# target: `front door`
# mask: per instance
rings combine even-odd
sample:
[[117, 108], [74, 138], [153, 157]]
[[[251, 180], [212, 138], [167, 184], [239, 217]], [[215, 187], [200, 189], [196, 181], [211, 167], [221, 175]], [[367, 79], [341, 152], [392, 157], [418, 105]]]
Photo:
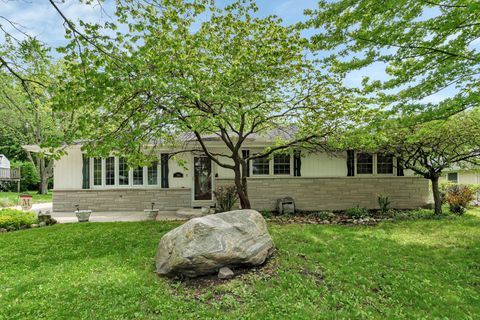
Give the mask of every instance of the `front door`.
[[194, 156], [194, 200], [212, 200], [212, 169], [211, 162], [210, 158], [203, 156]]

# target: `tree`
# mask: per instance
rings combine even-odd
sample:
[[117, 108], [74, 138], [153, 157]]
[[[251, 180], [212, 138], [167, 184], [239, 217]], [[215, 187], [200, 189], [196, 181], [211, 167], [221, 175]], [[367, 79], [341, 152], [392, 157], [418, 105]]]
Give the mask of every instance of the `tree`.
[[[370, 81], [366, 76], [363, 82], [365, 93], [377, 92], [377, 103], [381, 106], [387, 106], [405, 113], [420, 115], [420, 120], [439, 119], [479, 105], [480, 47], [478, 41], [480, 37], [480, 2], [465, 0], [446, 1], [440, 0], [402, 0], [388, 1], [366, 0], [342, 0], [332, 1], [320, 0], [318, 9], [306, 12], [311, 17], [306, 26], [316, 28], [317, 34], [311, 38], [314, 48], [325, 53], [325, 61], [332, 72], [344, 75], [351, 71], [375, 64], [379, 69], [383, 68], [388, 76], [385, 81]], [[446, 98], [428, 103], [428, 99], [442, 91]]]
[[[194, 150], [200, 150], [219, 166], [233, 170], [238, 194], [242, 208], [250, 208], [247, 190], [246, 167], [248, 161], [297, 147], [326, 148], [326, 139], [346, 128], [356, 112], [353, 91], [343, 90], [335, 78], [321, 74], [306, 56], [305, 48], [306, 42], [295, 28], [283, 25], [280, 19], [273, 16], [258, 18], [252, 15], [258, 8], [249, 1], [238, 1], [222, 9], [208, 4], [214, 1], [180, 1], [150, 2], [125, 1], [117, 3], [116, 15], [119, 22], [128, 25], [129, 34], [121, 33], [118, 24], [109, 23], [106, 28], [84, 24], [85, 35], [80, 39], [72, 32], [72, 42], [64, 49], [72, 81], [66, 81], [59, 105], [71, 106], [82, 103], [93, 110], [87, 120], [83, 121], [85, 132], [93, 142], [86, 146], [91, 154], [121, 153], [132, 162], [148, 161], [147, 156], [141, 152], [145, 146], [160, 143], [164, 146], [181, 147], [181, 137], [194, 137], [198, 144]], [[255, 135], [269, 134], [273, 131], [281, 132], [275, 145], [260, 152], [243, 157], [241, 150], [246, 140]], [[213, 150], [205, 142], [205, 137], [214, 135], [222, 142], [227, 152]], [[83, 44], [82, 50], [78, 50], [78, 40]], [[178, 152], [191, 151], [184, 148]]]
[[76, 130], [76, 121], [79, 108], [65, 112], [60, 110], [54, 111], [52, 101], [58, 85], [55, 77], [61, 73], [60, 64], [53, 63], [52, 59], [48, 54], [49, 49], [35, 39], [31, 38], [17, 43], [7, 36], [6, 41], [0, 48], [0, 56], [10, 66], [8, 70], [0, 69], [0, 125], [2, 129], [2, 135], [16, 138], [10, 141], [10, 145], [15, 141], [21, 145], [31, 144], [37, 145], [43, 148], [34, 154], [26, 150], [27, 159], [35, 166], [39, 179], [39, 193], [44, 194], [48, 192], [48, 181], [53, 175], [53, 159], [61, 154], [66, 144], [73, 140]]
[[439, 179], [445, 169], [450, 168], [454, 165], [461, 165], [467, 163], [475, 165], [480, 164], [480, 109], [475, 109], [468, 112], [464, 111], [445, 120], [436, 120], [409, 126], [403, 125], [400, 118], [392, 121], [385, 121], [383, 129], [375, 134], [379, 150], [396, 155], [398, 164], [431, 181], [436, 215], [442, 213], [442, 202], [439, 190]]

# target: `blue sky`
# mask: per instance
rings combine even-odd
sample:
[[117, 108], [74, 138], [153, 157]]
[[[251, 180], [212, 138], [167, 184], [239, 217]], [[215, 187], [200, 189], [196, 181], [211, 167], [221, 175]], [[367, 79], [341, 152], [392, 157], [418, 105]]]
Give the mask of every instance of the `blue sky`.
[[[0, 24], [8, 28], [5, 22], [1, 17], [5, 17], [20, 24], [27, 32], [52, 46], [59, 46], [65, 43], [64, 34], [63, 21], [57, 13], [46, 0], [0, 0]], [[257, 4], [259, 8], [258, 15], [263, 16], [273, 14], [281, 17], [286, 24], [292, 24], [306, 19], [303, 13], [306, 8], [316, 8], [318, 0], [257, 0]], [[78, 0], [65, 0], [65, 4], [58, 1], [58, 5], [66, 16], [73, 21], [77, 21], [80, 19], [91, 22], [101, 22], [108, 18], [99, 6], [94, 7], [80, 4]], [[375, 64], [350, 73], [346, 79], [345, 84], [353, 87], [360, 86], [363, 77], [367, 76], [372, 80], [384, 80], [388, 78], [384, 70], [385, 65]], [[451, 95], [451, 90], [448, 89], [427, 98], [426, 102], [431, 102], [436, 103]], [[104, 6], [105, 11], [109, 13], [113, 12], [113, 0], [106, 0]], [[233, 0], [217, 0], [217, 4], [221, 6], [234, 2]]]

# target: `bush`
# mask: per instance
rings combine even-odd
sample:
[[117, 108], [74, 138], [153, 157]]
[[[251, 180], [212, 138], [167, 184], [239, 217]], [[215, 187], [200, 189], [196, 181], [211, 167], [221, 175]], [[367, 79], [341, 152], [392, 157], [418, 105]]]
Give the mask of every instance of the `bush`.
[[463, 214], [468, 204], [475, 199], [475, 192], [469, 187], [465, 185], [452, 185], [447, 187], [446, 192], [445, 199], [449, 206], [451, 212], [458, 214]]
[[345, 211], [345, 215], [346, 215], [351, 218], [355, 219], [359, 219], [365, 217], [369, 214], [367, 209], [358, 206], [356, 207], [350, 208]]
[[[40, 180], [36, 169], [32, 163], [28, 161], [12, 161], [11, 165], [12, 169], [15, 168], [20, 168], [21, 174], [20, 191], [25, 191], [38, 189], [38, 185]], [[17, 184], [13, 182], [10, 186], [9, 191], [17, 191]]]
[[262, 209], [260, 212], [262, 216], [266, 219], [270, 219], [273, 218], [273, 215], [271, 211], [267, 209]]
[[235, 186], [227, 186], [223, 187], [218, 187], [214, 193], [216, 198], [218, 211], [220, 212], [231, 211], [233, 207], [238, 199], [238, 197], [237, 190]]
[[389, 210], [389, 207], [391, 203], [391, 201], [389, 201], [389, 197], [388, 196], [384, 196], [380, 195], [377, 199], [379, 205], [380, 211], [383, 215], [384, 214]]
[[13, 229], [19, 229], [22, 227], [31, 226], [29, 225], [34, 224], [37, 222], [37, 218], [35, 214], [31, 212], [26, 212], [13, 209], [2, 209], [0, 212], [0, 228]]

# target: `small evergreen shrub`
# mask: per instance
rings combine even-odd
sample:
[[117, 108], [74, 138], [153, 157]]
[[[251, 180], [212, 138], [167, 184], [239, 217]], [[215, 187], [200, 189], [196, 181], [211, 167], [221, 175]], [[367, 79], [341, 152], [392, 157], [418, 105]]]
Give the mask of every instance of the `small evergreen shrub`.
[[218, 187], [214, 193], [217, 203], [217, 207], [219, 212], [222, 212], [231, 211], [233, 207], [238, 199], [238, 197], [237, 190], [235, 186], [225, 186], [223, 187]]
[[445, 198], [451, 212], [456, 214], [460, 214], [460, 215], [464, 213], [466, 208], [470, 202], [474, 200], [475, 196], [475, 192], [469, 187], [465, 185], [452, 185], [447, 187], [446, 192]]
[[345, 211], [345, 215], [349, 217], [355, 219], [359, 219], [368, 216], [369, 214], [367, 209], [362, 207], [357, 206], [357, 207], [350, 208]]
[[2, 209], [0, 212], [0, 228], [13, 229], [19, 229], [22, 227], [26, 227], [37, 222], [37, 218], [35, 214], [31, 212], [26, 212], [18, 210], [12, 209]]
[[388, 196], [384, 196], [380, 195], [377, 199], [381, 214], [384, 214], [388, 212], [391, 201], [390, 201]]

